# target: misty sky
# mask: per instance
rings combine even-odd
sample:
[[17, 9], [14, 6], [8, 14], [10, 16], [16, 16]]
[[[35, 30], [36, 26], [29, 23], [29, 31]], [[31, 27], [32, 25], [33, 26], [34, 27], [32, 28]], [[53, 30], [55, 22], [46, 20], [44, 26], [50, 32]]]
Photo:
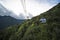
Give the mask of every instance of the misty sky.
[[60, 0], [26, 0], [26, 7], [27, 13], [24, 12], [24, 10], [21, 0], [0, 0], [0, 3], [4, 5], [7, 9], [12, 11], [18, 16], [20, 16], [21, 13], [26, 16], [29, 14], [33, 14], [31, 15], [36, 16], [48, 10], [54, 6], [58, 3], [60, 2]]

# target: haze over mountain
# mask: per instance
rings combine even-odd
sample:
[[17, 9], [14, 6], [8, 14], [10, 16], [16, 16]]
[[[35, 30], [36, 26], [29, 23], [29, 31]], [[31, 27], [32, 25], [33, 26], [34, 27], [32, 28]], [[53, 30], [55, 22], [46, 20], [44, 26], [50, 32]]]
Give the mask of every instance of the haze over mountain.
[[0, 5], [0, 15], [5, 16], [3, 15], [7, 15], [7, 16], [13, 13], [9, 11], [1, 4]]
[[[0, 5], [0, 15], [2, 16], [6, 15], [7, 16], [11, 16], [17, 19], [25, 19], [25, 15], [21, 13], [20, 14], [18, 17], [15, 13], [14, 13], [6, 8], [1, 4]], [[29, 17], [32, 18], [33, 16], [33, 15], [29, 13]]]
[[[5, 6], [4, 7], [6, 7], [8, 10], [11, 10], [12, 12], [14, 12], [14, 15], [18, 15], [16, 17], [20, 19], [19, 17], [20, 17], [21, 14], [23, 14], [24, 16], [23, 18], [25, 17], [26, 18], [27, 14], [30, 17], [29, 13], [34, 16], [33, 17], [37, 16], [37, 15], [40, 15], [42, 13], [50, 9], [60, 2], [60, 0], [26, 0], [26, 2], [24, 3], [24, 0], [0, 0], [0, 3]], [[24, 5], [26, 6], [27, 13], [24, 12], [24, 10], [25, 8], [23, 8]], [[23, 4], [22, 3], [23, 3]], [[26, 4], [25, 4], [26, 3]]]
[[2, 16], [6, 16], [4, 15], [9, 16], [11, 16], [17, 19], [26, 19], [23, 17], [25, 17], [21, 12], [20, 16], [18, 16], [11, 11], [6, 8], [1, 4], [0, 5], [0, 15]]
[[[10, 11], [7, 9], [1, 4], [0, 5], [0, 29], [7, 28], [5, 27], [16, 25], [21, 23], [25, 20], [23, 15], [21, 13], [20, 17], [16, 17], [18, 16], [16, 15], [11, 11]], [[18, 20], [18, 18], [19, 18], [19, 19]]]
[[[60, 3], [58, 4], [54, 7], [46, 12], [42, 13], [42, 14], [32, 18], [32, 19], [25, 21], [23, 24], [14, 26], [12, 28], [12, 26], [5, 29], [1, 31], [0, 32], [0, 40], [60, 40]], [[45, 18], [46, 20], [46, 22], [45, 23], [41, 23], [40, 20], [41, 18]]]

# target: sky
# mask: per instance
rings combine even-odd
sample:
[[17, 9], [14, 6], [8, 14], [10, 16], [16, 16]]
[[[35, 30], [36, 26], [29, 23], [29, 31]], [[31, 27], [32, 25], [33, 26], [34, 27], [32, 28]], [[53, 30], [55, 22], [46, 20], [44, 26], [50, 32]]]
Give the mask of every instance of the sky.
[[[29, 14], [33, 15], [31, 16], [34, 17], [41, 14], [42, 13], [50, 9], [56, 5], [56, 4], [60, 2], [60, 0], [26, 0], [26, 3], [23, 2], [25, 1], [19, 0], [0, 0], [0, 3], [3, 5], [9, 10], [13, 11], [15, 15], [16, 13], [17, 16], [21, 16], [19, 15], [22, 14], [25, 16], [29, 16]], [[24, 9], [25, 11], [25, 8], [27, 12], [25, 13]], [[24, 6], [24, 7], [23, 8], [23, 6]]]

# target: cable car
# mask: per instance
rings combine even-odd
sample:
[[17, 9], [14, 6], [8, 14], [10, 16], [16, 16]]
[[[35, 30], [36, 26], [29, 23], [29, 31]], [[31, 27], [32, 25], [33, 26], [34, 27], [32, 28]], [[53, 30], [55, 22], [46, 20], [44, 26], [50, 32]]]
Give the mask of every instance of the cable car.
[[40, 21], [42, 23], [46, 23], [46, 18], [41, 18]]

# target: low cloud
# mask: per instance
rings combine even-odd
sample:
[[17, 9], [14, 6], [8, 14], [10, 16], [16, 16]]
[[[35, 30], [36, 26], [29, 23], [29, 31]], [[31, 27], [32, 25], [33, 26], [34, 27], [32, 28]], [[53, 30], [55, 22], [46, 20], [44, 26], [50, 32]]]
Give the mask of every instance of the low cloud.
[[[34, 17], [34, 16], [40, 15], [42, 13], [48, 10], [54, 6], [58, 3], [60, 2], [60, 0], [27, 0], [27, 2], [26, 2], [26, 9], [27, 9], [27, 11], [30, 18]], [[6, 7], [7, 9], [12, 11], [12, 13], [9, 14], [9, 13], [5, 13], [5, 15], [9, 15], [19, 19], [22, 19], [26, 18], [27, 15], [26, 13], [24, 13], [24, 9], [23, 8], [20, 0], [0, 0], [1, 3], [4, 5], [4, 7]], [[13, 12], [15, 12], [13, 13]], [[0, 14], [2, 14], [0, 13]], [[5, 11], [4, 11], [5, 12]], [[4, 14], [3, 15], [4, 15]]]

